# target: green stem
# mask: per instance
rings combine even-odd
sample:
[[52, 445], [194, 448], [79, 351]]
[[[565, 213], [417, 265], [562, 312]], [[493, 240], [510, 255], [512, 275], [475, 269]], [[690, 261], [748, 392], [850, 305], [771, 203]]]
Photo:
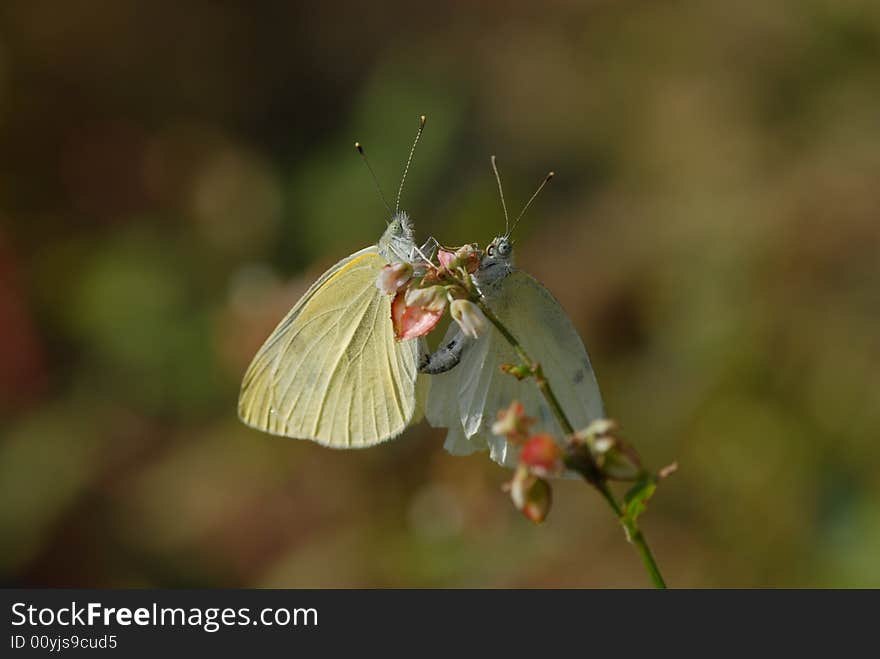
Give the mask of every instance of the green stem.
[[666, 589], [666, 585], [662, 575], [650, 549], [640, 529], [633, 525], [626, 524], [625, 527], [632, 543], [638, 551], [644, 565], [650, 576], [655, 588], [660, 589]]
[[[578, 471], [602, 496], [622, 525], [630, 542], [635, 546], [650, 577], [654, 586], [659, 589], [665, 589], [666, 585], [644, 535], [633, 520], [624, 515], [620, 505], [608, 486], [607, 480], [589, 452], [581, 452]], [[575, 431], [562, 408], [539, 363], [533, 361], [526, 351], [489, 307], [478, 293], [472, 293], [472, 301], [476, 303], [487, 318], [508, 342], [525, 365], [530, 368], [538, 387], [552, 411], [564, 433], [570, 437]]]

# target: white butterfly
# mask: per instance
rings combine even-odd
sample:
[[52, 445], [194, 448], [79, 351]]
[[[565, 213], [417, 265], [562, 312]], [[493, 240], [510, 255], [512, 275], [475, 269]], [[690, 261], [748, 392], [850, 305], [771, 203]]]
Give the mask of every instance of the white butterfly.
[[[445, 335], [440, 349], [422, 360], [419, 370], [433, 375], [426, 417], [432, 426], [449, 429], [444, 446], [451, 454], [464, 455], [489, 448], [491, 458], [501, 464], [513, 467], [517, 461], [517, 450], [502, 437], [494, 436], [490, 429], [498, 411], [507, 408], [514, 399], [521, 402], [527, 415], [536, 418], [535, 432], [548, 431], [561, 440], [564, 434], [548, 405], [531, 379], [520, 381], [500, 369], [503, 364], [517, 364], [520, 360], [496, 328], [491, 327], [477, 339], [470, 339], [453, 323]], [[487, 248], [474, 278], [488, 305], [533, 359], [539, 362], [564, 411], [575, 428], [583, 428], [596, 419], [604, 417], [603, 403], [595, 376], [583, 342], [559, 303], [544, 286], [527, 273], [513, 267], [510, 228], [503, 235], [495, 238]], [[536, 192], [523, 210], [523, 214], [538, 193]]]

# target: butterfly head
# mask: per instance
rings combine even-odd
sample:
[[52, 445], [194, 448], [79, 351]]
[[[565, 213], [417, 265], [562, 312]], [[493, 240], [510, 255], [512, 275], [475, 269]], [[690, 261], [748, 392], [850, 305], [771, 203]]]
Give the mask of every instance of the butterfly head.
[[412, 222], [408, 215], [401, 210], [393, 215], [379, 243], [380, 253], [389, 261], [404, 261], [409, 259], [414, 241], [414, 232]]
[[481, 260], [479, 268], [475, 275], [479, 284], [483, 286], [491, 284], [507, 276], [512, 268], [513, 246], [509, 236], [505, 235], [496, 237], [487, 247]]
[[486, 253], [486, 257], [502, 260], [510, 260], [512, 256], [512, 242], [508, 234], [494, 238], [487, 248]]

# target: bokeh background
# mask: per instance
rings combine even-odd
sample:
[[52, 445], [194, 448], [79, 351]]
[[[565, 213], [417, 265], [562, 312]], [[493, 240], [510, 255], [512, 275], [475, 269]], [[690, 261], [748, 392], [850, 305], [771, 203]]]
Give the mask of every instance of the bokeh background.
[[538, 528], [522, 518], [499, 488], [509, 475], [483, 456], [456, 459], [443, 452], [441, 434], [421, 423], [396, 441], [368, 451], [341, 452], [252, 432], [236, 421], [235, 404], [241, 375], [252, 355], [282, 314], [330, 263], [378, 239], [386, 213], [351, 143], [361, 139], [388, 194], [394, 192], [420, 113], [430, 117], [403, 199], [422, 238], [432, 234], [447, 244], [489, 240], [503, 224], [488, 155], [498, 154], [510, 207], [519, 207], [550, 168], [558, 174], [518, 230], [518, 262], [554, 291], [579, 328], [593, 359], [608, 409], [651, 466], [679, 460], [680, 472], [662, 484], [643, 521], [670, 585], [697, 587], [880, 587], [880, 3], [854, 0], [480, 3], [269, 3], [30, 0], [0, 4], [0, 576], [6, 585], [355, 587], [629, 587], [649, 585], [637, 558], [599, 498], [580, 482], [560, 483], [549, 520]]

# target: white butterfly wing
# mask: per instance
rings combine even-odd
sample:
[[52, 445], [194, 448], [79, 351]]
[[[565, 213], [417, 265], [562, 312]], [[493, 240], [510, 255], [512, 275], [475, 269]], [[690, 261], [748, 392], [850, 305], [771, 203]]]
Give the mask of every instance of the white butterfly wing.
[[375, 286], [376, 277], [386, 262], [374, 246], [360, 251], [336, 264], [313, 285], [281, 322], [255, 356], [243, 379], [238, 409], [240, 418], [248, 425], [272, 434], [312, 440], [324, 445], [339, 448], [367, 447], [395, 437], [419, 416], [425, 385], [417, 386], [419, 342], [413, 340], [398, 342], [394, 337], [389, 301]]
[[[476, 361], [480, 359], [480, 355], [485, 353], [485, 345], [482, 340], [474, 341], [459, 337], [466, 342], [461, 361], [456, 367], [440, 374], [430, 376], [431, 382], [430, 396], [427, 403], [426, 418], [432, 427], [449, 429], [443, 447], [451, 454], [460, 456], [469, 455], [477, 451], [488, 449], [488, 445], [483, 437], [466, 437], [460, 412], [459, 395], [462, 384], [463, 367], [472, 359]], [[448, 345], [458, 334], [458, 325], [453, 322], [448, 328], [441, 345]]]
[[594, 420], [604, 416], [604, 407], [596, 378], [588, 355], [580, 336], [562, 307], [549, 291], [533, 277], [524, 271], [514, 270], [503, 282], [497, 301], [489, 300], [491, 305], [533, 358], [539, 361], [559, 401], [575, 428], [584, 427]]
[[[428, 420], [432, 425], [450, 428], [447, 444], [451, 436], [461, 446], [460, 434], [473, 444], [473, 451], [488, 445], [494, 461], [510, 466], [516, 464], [516, 452], [504, 439], [493, 436], [490, 429], [498, 411], [507, 407], [515, 399], [523, 403], [526, 414], [537, 419], [535, 430], [551, 432], [556, 437], [562, 437], [561, 428], [532, 380], [519, 381], [500, 370], [500, 365], [519, 363], [510, 345], [492, 328], [465, 348], [460, 363], [450, 371], [434, 378], [428, 406]], [[523, 271], [515, 270], [487, 291], [487, 300], [491, 308], [532, 357], [539, 361], [564, 411], [575, 428], [585, 427], [591, 421], [604, 415], [602, 400], [589, 358], [578, 334], [559, 303], [538, 281]]]

